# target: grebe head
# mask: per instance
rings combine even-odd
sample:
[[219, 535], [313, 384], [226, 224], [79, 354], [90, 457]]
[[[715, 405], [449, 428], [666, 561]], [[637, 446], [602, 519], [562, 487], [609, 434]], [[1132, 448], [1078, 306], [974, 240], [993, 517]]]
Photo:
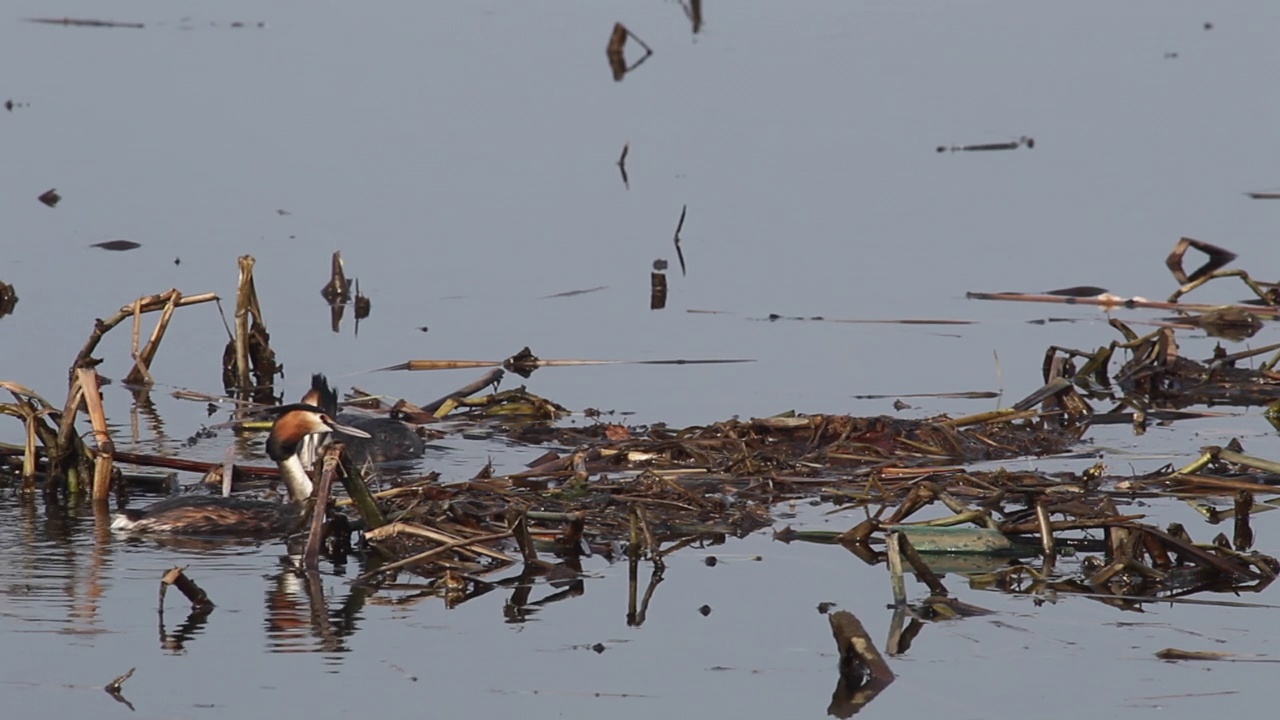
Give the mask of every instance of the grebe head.
[[360, 429], [340, 424], [321, 408], [310, 404], [297, 404], [279, 408], [282, 412], [275, 421], [267, 441], [267, 452], [270, 458], [278, 463], [296, 455], [303, 439], [309, 435], [319, 433], [336, 432], [359, 438], [369, 438], [370, 434]]

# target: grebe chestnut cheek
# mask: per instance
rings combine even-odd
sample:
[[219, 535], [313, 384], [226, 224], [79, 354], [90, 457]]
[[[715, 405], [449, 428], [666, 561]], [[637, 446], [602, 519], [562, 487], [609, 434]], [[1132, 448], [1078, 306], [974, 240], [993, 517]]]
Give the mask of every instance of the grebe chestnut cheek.
[[299, 404], [282, 407], [267, 439], [267, 453], [278, 465], [292, 502], [282, 503], [263, 500], [196, 495], [182, 496], [166, 499], [138, 510], [126, 510], [114, 516], [111, 526], [112, 530], [128, 532], [160, 532], [195, 535], [256, 536], [283, 534], [297, 529], [302, 519], [303, 502], [312, 494], [313, 486], [296, 453], [304, 438], [315, 433], [337, 432], [357, 438], [370, 437], [362, 430], [340, 424], [318, 407]]

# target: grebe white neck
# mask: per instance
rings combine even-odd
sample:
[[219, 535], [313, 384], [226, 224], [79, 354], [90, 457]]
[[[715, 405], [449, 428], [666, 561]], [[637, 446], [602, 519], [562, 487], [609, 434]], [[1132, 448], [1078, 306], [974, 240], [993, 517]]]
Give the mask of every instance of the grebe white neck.
[[307, 474], [299, 457], [296, 452], [278, 463], [282, 477], [288, 489], [291, 501], [301, 503], [310, 497], [313, 491], [313, 483]]

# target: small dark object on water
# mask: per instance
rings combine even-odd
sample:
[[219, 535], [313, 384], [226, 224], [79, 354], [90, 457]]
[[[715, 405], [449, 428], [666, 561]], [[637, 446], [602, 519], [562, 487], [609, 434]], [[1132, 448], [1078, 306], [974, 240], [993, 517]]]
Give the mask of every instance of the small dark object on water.
[[38, 196], [38, 200], [42, 203], [51, 208], [56, 207], [62, 198], [56, 191], [56, 189], [50, 189]]
[[820, 602], [817, 606], [817, 611], [821, 614], [827, 614], [833, 607], [838, 607], [837, 603], [831, 602]]
[[629, 190], [629, 179], [626, 168], [626, 160], [629, 150], [629, 142], [625, 142], [619, 159], [616, 163], [620, 170], [621, 176], [624, 183], [624, 188]]
[[608, 648], [602, 643], [599, 642], [590, 647], [592, 650], [598, 654], [601, 654]]
[[651, 272], [651, 283], [650, 306], [650, 310], [660, 310], [665, 309], [668, 295], [668, 287], [665, 273], [659, 271]]
[[1213, 23], [1211, 22], [1205, 22], [1203, 26], [1204, 30], [1208, 31], [1209, 30], [1213, 29]]
[[276, 211], [278, 215], [283, 216], [291, 215], [292, 213], [291, 212], [284, 209], [277, 209]]
[[429, 331], [429, 327], [427, 326], [420, 326], [416, 329], [421, 332], [425, 333]]
[[1094, 286], [1074, 286], [1045, 292], [1044, 295], [1050, 295], [1068, 297], [1096, 297], [1107, 293], [1108, 289]]
[[141, 247], [140, 243], [122, 239], [107, 241], [91, 245], [91, 247], [96, 247], [112, 251], [127, 251]]
[[114, 700], [127, 706], [131, 711], [135, 711], [134, 706], [122, 695], [122, 685], [126, 681], [134, 674], [136, 668], [131, 668], [124, 674], [117, 677], [109, 683], [103, 688]]
[[371, 301], [368, 296], [359, 293], [357, 280], [357, 293], [354, 302], [354, 313], [357, 320], [367, 319], [371, 311]]
[[663, 271], [667, 270], [669, 266], [669, 262], [665, 259], [660, 258], [654, 260], [652, 266], [655, 271]]
[[914, 407], [898, 399], [894, 401], [893, 406], [895, 410], [900, 412], [907, 409], [911, 409]]
[[13, 312], [18, 301], [18, 297], [12, 285], [0, 281], [0, 317], [3, 317]]
[[110, 21], [64, 17], [65, 18], [26, 18], [26, 22], [69, 26], [115, 28], [124, 28], [143, 29], [146, 25], [138, 23]]
[[937, 146], [936, 152], [941, 153], [948, 152], [971, 152], [1015, 150], [1024, 146], [1029, 149], [1033, 149], [1035, 145], [1035, 139], [1029, 136], [1022, 136], [1015, 141], [957, 146]]
[[686, 265], [681, 246], [681, 242], [680, 233], [684, 224], [687, 212], [687, 204], [682, 206], [682, 210], [673, 239], [682, 273], [682, 277], [686, 275]]
[[710, 615], [713, 609], [708, 605], [705, 604], [699, 608], [697, 611], [705, 617]]
[[718, 559], [714, 556], [709, 556], [704, 559], [704, 564], [709, 567], [715, 567], [718, 563]]
[[1178, 52], [1164, 52], [1164, 59], [1174, 59], [1178, 58]]
[[5, 109], [10, 112], [12, 112], [14, 105], [12, 99], [8, 99], [5, 103]]
[[175, 258], [174, 262], [175, 266], [179, 266], [181, 263], [181, 261], [179, 257], [175, 257]]

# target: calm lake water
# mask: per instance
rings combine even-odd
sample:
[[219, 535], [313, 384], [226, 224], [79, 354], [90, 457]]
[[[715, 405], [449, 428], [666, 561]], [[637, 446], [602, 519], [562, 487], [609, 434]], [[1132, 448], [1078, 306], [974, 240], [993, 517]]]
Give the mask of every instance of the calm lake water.
[[[1228, 247], [1265, 279], [1280, 263], [1280, 204], [1248, 200], [1242, 192], [1279, 187], [1280, 96], [1267, 90], [1280, 59], [1280, 6], [1273, 2], [811, 2], [803, 5], [705, 0], [697, 34], [682, 2], [306, 3], [10, 0], [0, 12], [0, 99], [15, 103], [0, 115], [0, 280], [14, 285], [21, 302], [0, 324], [0, 375], [62, 402], [67, 368], [94, 324], [138, 296], [170, 289], [234, 298], [237, 256], [250, 253], [287, 398], [299, 397], [314, 370], [369, 391], [425, 403], [479, 373], [369, 373], [413, 358], [501, 359], [528, 345], [540, 357], [608, 359], [752, 358], [756, 363], [719, 366], [613, 366], [539, 371], [527, 387], [574, 410], [593, 407], [679, 425], [783, 412], [893, 413], [892, 400], [854, 400], [854, 394], [1003, 390], [1005, 406], [1036, 389], [1048, 345], [1093, 349], [1118, 337], [1096, 309], [965, 301], [965, 291], [1040, 290], [1086, 284], [1160, 300], [1177, 287], [1162, 261], [1183, 234]], [[440, 601], [351, 596], [356, 567], [325, 567], [324, 600], [336, 636], [313, 637], [307, 593], [282, 571], [282, 543], [200, 550], [119, 541], [96, 530], [90, 510], [60, 516], [0, 498], [0, 676], [5, 708], [27, 717], [415, 716], [432, 712], [623, 718], [696, 711], [702, 717], [823, 717], [838, 675], [822, 601], [855, 612], [882, 641], [889, 619], [886, 575], [837, 548], [779, 544], [769, 534], [672, 555], [643, 627], [626, 625], [627, 565], [592, 560], [583, 596], [549, 604], [514, 624], [496, 592], [449, 611]], [[1028, 599], [969, 591], [952, 578], [963, 599], [1000, 614], [928, 626], [907, 655], [890, 660], [900, 679], [863, 712], [878, 717], [1015, 718], [1048, 706], [1101, 717], [1184, 717], [1268, 710], [1268, 664], [1165, 664], [1151, 655], [1164, 646], [1274, 654], [1280, 621], [1274, 610], [1168, 605], [1138, 616], [1075, 597], [1038, 607]], [[158, 418], [131, 424], [132, 395], [113, 384], [104, 395], [119, 447], [221, 459], [228, 437], [180, 448], [208, 419], [204, 404], [171, 399], [177, 387], [218, 394], [225, 330], [213, 304], [180, 309], [153, 367]], [[1126, 428], [1091, 431], [1087, 440], [1116, 473], [1189, 461], [1203, 445], [1239, 436], [1251, 454], [1280, 458], [1276, 433], [1252, 410], [1133, 436]], [[449, 480], [470, 477], [491, 457], [503, 472], [542, 451], [450, 435], [422, 461]], [[369, 319], [333, 334], [320, 292], [336, 249], [373, 303]], [[183, 564], [219, 603], [204, 625], [190, 628], [173, 597], [159, 628], [155, 608], [159, 574]], [[615, 83], [603, 49], [618, 20], [655, 50], [643, 64]], [[973, 326], [912, 326], [768, 320], [771, 315], [855, 319], [970, 319]], [[128, 373], [129, 330], [122, 326], [98, 348], [106, 377]], [[779, 524], [843, 530], [859, 519], [803, 505]], [[994, 401], [913, 400], [906, 416], [985, 411]], [[649, 271], [656, 258], [670, 261], [668, 308], [649, 310]], [[936, 147], [1005, 141], [1034, 136], [1034, 150], [938, 154]], [[142, 29], [65, 27], [23, 21], [53, 15], [142, 23]], [[1218, 532], [1181, 504], [1143, 509], [1187, 524], [1198, 539]], [[1246, 288], [1226, 280], [1192, 296], [1209, 303], [1243, 299]], [[125, 690], [137, 713], [103, 695], [101, 685], [134, 666]], [[1280, 554], [1270, 514], [1257, 517], [1258, 550]], [[1216, 340], [1186, 335], [1182, 352], [1207, 357]], [[682, 276], [671, 239], [684, 205]], [[118, 254], [90, 246], [119, 238], [142, 244]], [[1081, 469], [1094, 460], [1009, 465]], [[0, 442], [20, 439], [21, 425], [0, 422]], [[54, 209], [35, 200], [52, 187], [64, 198]], [[626, 142], [628, 187], [615, 164]], [[1251, 342], [1275, 342], [1270, 327]]]

